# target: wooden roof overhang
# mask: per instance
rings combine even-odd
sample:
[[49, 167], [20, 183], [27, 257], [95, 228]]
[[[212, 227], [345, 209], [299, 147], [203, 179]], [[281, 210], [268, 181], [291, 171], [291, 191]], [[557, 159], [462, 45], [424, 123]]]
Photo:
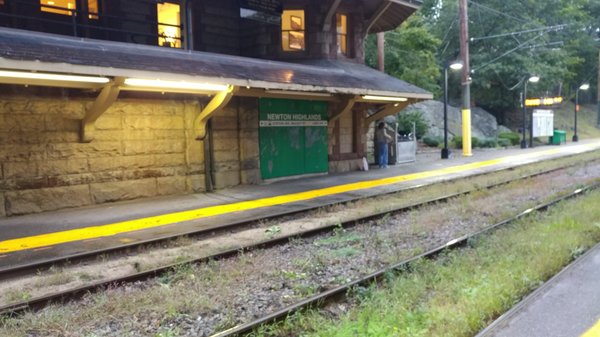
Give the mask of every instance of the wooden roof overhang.
[[[212, 115], [226, 105], [233, 96], [296, 98], [335, 101], [340, 110], [332, 112], [333, 120], [350, 110], [356, 102], [366, 102], [383, 106], [378, 115], [390, 114], [409, 103], [432, 98], [432, 94], [420, 88], [360, 64], [331, 60], [315, 60], [298, 63], [281, 62], [210, 53], [169, 49], [162, 47], [83, 39], [4, 28], [0, 28], [0, 83], [93, 89], [99, 90], [99, 94], [81, 122], [81, 141], [88, 142], [93, 139], [94, 125], [97, 118], [110, 107], [122, 90], [170, 92], [212, 96], [211, 101], [199, 112], [196, 120], [198, 139], [204, 138], [206, 122]], [[132, 79], [153, 82], [140, 84], [132, 83]]]

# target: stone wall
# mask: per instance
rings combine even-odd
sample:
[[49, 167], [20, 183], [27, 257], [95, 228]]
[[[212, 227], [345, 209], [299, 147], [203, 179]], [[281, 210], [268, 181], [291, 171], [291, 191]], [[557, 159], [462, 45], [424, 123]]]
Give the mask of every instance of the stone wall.
[[[164, 98], [121, 98], [96, 121], [95, 139], [89, 143], [79, 143], [79, 121], [94, 98], [68, 96], [69, 91], [18, 88], [19, 94], [0, 96], [0, 216], [16, 215], [130, 199], [205, 191], [203, 143], [194, 139], [193, 121], [203, 102]], [[239, 183], [239, 179], [228, 180], [232, 170], [239, 172], [237, 148], [221, 144], [222, 139], [237, 138], [236, 108], [226, 110], [223, 117], [217, 121], [215, 149], [228, 149], [215, 154], [217, 172], [224, 176], [218, 180], [221, 186]]]

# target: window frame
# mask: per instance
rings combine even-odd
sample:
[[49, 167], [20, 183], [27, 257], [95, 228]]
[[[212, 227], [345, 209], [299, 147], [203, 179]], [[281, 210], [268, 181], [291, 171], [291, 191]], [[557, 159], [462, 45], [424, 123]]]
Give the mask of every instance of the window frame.
[[[281, 23], [279, 28], [280, 40], [280, 50], [285, 53], [303, 53], [307, 51], [306, 44], [306, 10], [303, 8], [287, 8], [282, 11], [281, 18]], [[301, 33], [302, 35], [302, 48], [296, 49], [290, 47], [290, 37], [292, 32]], [[290, 29], [284, 29], [283, 25], [285, 12], [296, 12], [301, 10], [302, 14], [301, 18], [292, 14], [289, 14], [290, 20]], [[293, 23], [292, 18], [298, 18], [302, 20], [300, 29], [293, 29]], [[288, 40], [288, 49], [284, 49], [284, 34], [287, 33], [288, 35], [287, 42]]]
[[[336, 50], [337, 55], [343, 55], [347, 57], [351, 57], [351, 52], [349, 34], [350, 19], [348, 14], [341, 12], [337, 12], [335, 16], [335, 20]], [[340, 33], [338, 29], [338, 18], [343, 17], [345, 18], [345, 32]], [[345, 51], [342, 51], [341, 38], [342, 37], [345, 44]]]
[[[156, 19], [157, 46], [170, 48], [177, 49], [184, 49], [184, 31], [183, 27], [184, 17], [183, 17], [185, 8], [181, 2], [176, 0], [166, 1], [156, 2]], [[159, 15], [159, 6], [166, 4], [177, 5], [179, 10], [178, 25], [170, 23], [161, 22]], [[161, 26], [166, 27], [171, 27], [176, 28], [177, 32], [173, 37], [168, 37], [168, 35], [161, 34]], [[167, 45], [166, 42], [172, 43], [169, 40], [169, 38], [174, 40], [174, 45]]]

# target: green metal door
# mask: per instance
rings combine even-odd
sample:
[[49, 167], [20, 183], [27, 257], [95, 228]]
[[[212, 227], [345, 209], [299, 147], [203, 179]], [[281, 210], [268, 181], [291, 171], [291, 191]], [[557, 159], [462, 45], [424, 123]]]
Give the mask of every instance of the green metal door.
[[260, 117], [259, 136], [261, 174], [263, 179], [267, 179], [311, 173], [328, 172], [327, 109], [327, 103], [312, 101], [262, 98], [259, 104]]

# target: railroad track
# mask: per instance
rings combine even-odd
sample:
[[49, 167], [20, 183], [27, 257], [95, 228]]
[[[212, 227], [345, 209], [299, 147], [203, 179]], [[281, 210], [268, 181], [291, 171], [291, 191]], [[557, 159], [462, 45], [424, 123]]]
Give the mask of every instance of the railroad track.
[[226, 330], [212, 335], [211, 337], [225, 337], [238, 336], [251, 331], [263, 325], [273, 323], [284, 319], [290, 315], [308, 308], [312, 309], [324, 306], [334, 300], [343, 300], [352, 288], [360, 286], [366, 287], [373, 283], [381, 280], [383, 276], [392, 271], [405, 270], [409, 270], [411, 263], [424, 258], [430, 259], [435, 257], [442, 252], [448, 249], [454, 249], [465, 245], [469, 240], [488, 233], [522, 218], [534, 212], [544, 211], [558, 203], [579, 196], [586, 192], [600, 188], [600, 182], [589, 186], [577, 189], [566, 195], [528, 209], [517, 214], [469, 235], [465, 235], [451, 240], [444, 244], [418, 255], [379, 270], [348, 283], [318, 294], [255, 320]]
[[[133, 274], [123, 277], [114, 278], [93, 283], [78, 287], [15, 303], [10, 304], [0, 307], [0, 314], [7, 315], [13, 315], [21, 313], [26, 310], [35, 310], [43, 307], [50, 303], [68, 300], [77, 298], [83, 295], [106, 287], [112, 285], [144, 280], [161, 275], [175, 269], [181, 265], [202, 263], [211, 260], [225, 258], [239, 253], [242, 248], [248, 250], [259, 247], [267, 247], [276, 245], [287, 241], [292, 237], [298, 237], [298, 233], [288, 236], [283, 236], [263, 241], [253, 246], [245, 247], [239, 247], [232, 249], [213, 255], [196, 259], [187, 260], [176, 264], [172, 264]], [[364, 217], [348, 220], [342, 223], [341, 226], [348, 227], [367, 220], [379, 218], [391, 213], [404, 212], [419, 207], [430, 204], [444, 202], [450, 199], [471, 193], [477, 190], [494, 188], [515, 181], [547, 174], [565, 168], [565, 166], [531, 174], [522, 175], [516, 179], [509, 180], [489, 185], [482, 188], [449, 194], [444, 196], [431, 199], [424, 202], [420, 202], [392, 210], [386, 210]], [[339, 224], [334, 226], [324, 226], [320, 228], [304, 232], [302, 236], [308, 237], [323, 232], [330, 230], [335, 227], [339, 227]], [[456, 243], [462, 242], [464, 239], [458, 238]], [[337, 293], [335, 289], [329, 292]], [[23, 272], [23, 269], [19, 269], [18, 272]], [[418, 257], [428, 256], [423, 254]]]

